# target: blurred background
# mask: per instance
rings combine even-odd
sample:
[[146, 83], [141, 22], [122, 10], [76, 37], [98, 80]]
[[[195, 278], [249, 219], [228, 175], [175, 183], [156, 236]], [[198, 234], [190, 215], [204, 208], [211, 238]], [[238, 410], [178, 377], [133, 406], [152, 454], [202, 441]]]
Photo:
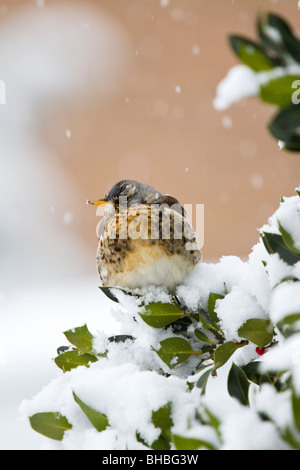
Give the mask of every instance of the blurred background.
[[[6, 84], [6, 104], [0, 104], [0, 280], [0, 302], [3, 340], [0, 344], [0, 375], [9, 378], [7, 347], [3, 345], [9, 329], [27, 322], [33, 311], [41, 329], [54, 313], [60, 317], [59, 331], [75, 325], [71, 321], [80, 286], [72, 284], [74, 279], [83, 278], [89, 281], [86, 307], [91, 302], [98, 282], [95, 264], [97, 218], [95, 208], [86, 205], [86, 199], [102, 197], [114, 183], [123, 178], [137, 179], [175, 196], [184, 204], [205, 204], [203, 262], [216, 262], [223, 255], [236, 255], [246, 259], [259, 235], [257, 230], [278, 207], [280, 196], [294, 195], [294, 188], [300, 184], [300, 155], [282, 151], [265, 127], [276, 110], [260, 102], [258, 98], [245, 99], [222, 112], [213, 108], [217, 85], [238, 61], [229, 48], [227, 37], [232, 32], [255, 39], [255, 20], [259, 11], [269, 11], [282, 15], [297, 31], [300, 13], [297, 0], [0, 0], [0, 79]], [[38, 296], [29, 293], [37, 286], [49, 287], [53, 281], [60, 284], [60, 294], [70, 295], [73, 305], [53, 303], [54, 290]], [[19, 328], [19, 344], [26, 349], [28, 345]], [[68, 321], [64, 327], [61, 323], [64, 313]], [[33, 391], [20, 391], [20, 398]], [[15, 363], [22, 364], [16, 356]]]
[[221, 113], [212, 106], [218, 83], [238, 61], [229, 48], [227, 38], [230, 33], [242, 34], [255, 39], [255, 20], [259, 11], [272, 11], [282, 15], [297, 29], [298, 3], [293, 0], [107, 0], [11, 0], [0, 2], [0, 79], [6, 82], [6, 104], [0, 106], [1, 160], [1, 228], [1, 259], [7, 258], [4, 280], [12, 276], [18, 282], [25, 277], [57, 276], [57, 261], [61, 272], [95, 273], [94, 256], [97, 242], [95, 231], [97, 220], [94, 208], [85, 205], [87, 198], [102, 197], [115, 182], [124, 178], [138, 179], [176, 197], [184, 204], [205, 203], [205, 233], [203, 261], [217, 261], [221, 255], [247, 256], [258, 239], [258, 230], [278, 206], [280, 195], [291, 195], [299, 184], [300, 155], [281, 151], [265, 127], [276, 109], [261, 103], [258, 98], [245, 99]]

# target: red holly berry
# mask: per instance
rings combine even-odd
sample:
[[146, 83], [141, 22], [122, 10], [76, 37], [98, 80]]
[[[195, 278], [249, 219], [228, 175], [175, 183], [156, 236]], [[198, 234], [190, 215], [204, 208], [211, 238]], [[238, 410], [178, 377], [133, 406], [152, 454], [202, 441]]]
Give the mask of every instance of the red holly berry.
[[256, 349], [256, 353], [259, 355], [263, 355], [265, 351], [265, 348], [264, 347], [262, 348], [257, 347]]

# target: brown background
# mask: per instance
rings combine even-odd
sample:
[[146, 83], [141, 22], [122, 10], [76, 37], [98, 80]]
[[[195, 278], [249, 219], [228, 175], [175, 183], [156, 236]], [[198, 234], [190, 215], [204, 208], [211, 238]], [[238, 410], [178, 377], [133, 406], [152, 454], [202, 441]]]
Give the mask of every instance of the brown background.
[[[205, 241], [203, 251], [203, 261], [214, 261], [223, 255], [237, 255], [245, 258], [258, 240], [258, 230], [278, 206], [280, 195], [294, 195], [294, 188], [300, 184], [300, 155], [282, 151], [265, 127], [276, 109], [255, 98], [246, 99], [221, 112], [215, 110], [212, 105], [218, 83], [238, 61], [229, 48], [227, 38], [230, 33], [242, 34], [255, 39], [255, 21], [258, 11], [270, 11], [283, 15], [297, 30], [300, 13], [295, 0], [262, 1], [256, 0], [171, 0], [167, 3], [156, 0], [115, 0], [55, 1], [11, 0], [0, 2], [0, 27], [25, 8], [35, 16], [40, 9], [45, 14], [58, 4], [67, 6], [71, 10], [78, 5], [99, 13], [107, 13], [116, 23], [128, 41], [128, 61], [117, 91], [105, 99], [96, 92], [101, 76], [95, 78], [71, 100], [60, 96], [45, 103], [41, 100], [36, 128], [37, 137], [49, 151], [58, 165], [68, 176], [68, 182], [75, 190], [72, 205], [72, 221], [63, 227], [70, 239], [78, 233], [92, 254], [96, 249], [95, 228], [97, 221], [94, 208], [85, 206], [86, 199], [102, 197], [115, 182], [124, 178], [136, 179], [152, 185], [161, 191], [174, 195], [184, 204], [205, 203]], [[66, 137], [66, 129], [71, 130], [71, 136]], [[180, 93], [176, 93], [176, 86], [180, 86]], [[47, 210], [52, 205], [49, 197]], [[97, 61], [97, 50], [94, 56]]]

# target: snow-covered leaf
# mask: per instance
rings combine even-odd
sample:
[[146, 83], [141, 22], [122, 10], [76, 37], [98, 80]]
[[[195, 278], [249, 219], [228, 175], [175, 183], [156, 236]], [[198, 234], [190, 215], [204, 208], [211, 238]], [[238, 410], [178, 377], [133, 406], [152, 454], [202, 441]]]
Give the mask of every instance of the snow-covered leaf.
[[170, 445], [169, 443], [171, 439], [171, 428], [173, 425], [172, 416], [171, 418], [172, 408], [172, 403], [168, 402], [167, 404], [161, 407], [157, 410], [152, 412], [152, 422], [156, 428], [160, 428], [161, 432], [160, 437], [151, 444], [151, 448], [155, 450], [170, 449]]
[[244, 37], [235, 35], [231, 35], [229, 38], [230, 44], [233, 50], [237, 55], [242, 62], [256, 72], [264, 71], [272, 69], [275, 65], [272, 59], [267, 54], [263, 48], [258, 44]]
[[64, 334], [70, 343], [74, 345], [77, 348], [83, 353], [87, 353], [91, 354], [94, 352], [93, 349], [93, 343], [94, 337], [90, 332], [88, 329], [86, 323], [85, 325], [68, 330], [64, 332]]
[[65, 372], [69, 371], [79, 366], [84, 366], [89, 367], [89, 362], [96, 362], [98, 359], [94, 355], [86, 353], [81, 353], [77, 350], [73, 350], [71, 351], [67, 351], [57, 356], [54, 360], [57, 366]]
[[112, 288], [104, 286], [99, 286], [99, 289], [111, 300], [117, 303], [119, 302], [119, 301], [115, 295], [113, 294], [111, 290]]
[[293, 265], [300, 260], [300, 257], [295, 253], [290, 250], [286, 245], [281, 234], [273, 233], [264, 231], [261, 235], [262, 240], [266, 249], [269, 254], [277, 253], [288, 265]]
[[82, 401], [75, 393], [73, 390], [73, 395], [75, 402], [79, 405], [81, 409], [87, 417], [93, 426], [100, 432], [105, 430], [109, 424], [109, 422], [107, 416], [95, 410]]
[[219, 320], [215, 311], [215, 305], [217, 300], [222, 299], [225, 297], [221, 294], [210, 292], [208, 300], [208, 311], [213, 321], [217, 323]]
[[300, 43], [298, 39], [293, 32], [291, 27], [286, 20], [279, 16], [272, 13], [268, 13], [267, 15], [262, 15], [259, 20], [258, 26], [258, 30], [262, 40], [265, 44], [284, 57], [287, 53], [294, 58], [298, 63], [300, 60]]
[[[296, 246], [296, 245], [295, 241], [290, 233], [282, 226], [279, 220], [278, 222], [278, 226], [281, 233], [284, 241], [286, 245], [290, 250], [298, 255], [300, 260], [300, 251]], [[298, 212], [299, 216], [300, 218], [300, 215]], [[300, 238], [300, 234], [299, 232], [299, 236]]]
[[189, 342], [183, 338], [177, 337], [172, 337], [164, 340], [160, 342], [160, 350], [155, 350], [158, 355], [171, 369], [180, 364], [186, 360], [192, 355], [199, 352], [194, 351]]

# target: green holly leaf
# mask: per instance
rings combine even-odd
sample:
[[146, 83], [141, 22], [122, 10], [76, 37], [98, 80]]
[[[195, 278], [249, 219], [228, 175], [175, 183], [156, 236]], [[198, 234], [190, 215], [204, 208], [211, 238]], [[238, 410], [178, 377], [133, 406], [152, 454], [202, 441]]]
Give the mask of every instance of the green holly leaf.
[[60, 441], [64, 438], [64, 432], [71, 429], [72, 425], [68, 421], [66, 417], [62, 415], [58, 412], [45, 412], [41, 413], [37, 413], [29, 417], [29, 419], [32, 429], [49, 438]]
[[108, 341], [111, 342], [119, 343], [123, 343], [128, 340], [130, 341], [134, 341], [136, 339], [131, 335], [125, 335], [121, 334], [123, 335], [114, 335], [110, 337], [108, 337]]
[[279, 220], [278, 221], [278, 226], [283, 239], [285, 244], [290, 250], [298, 255], [300, 260], [300, 250], [297, 248], [294, 240], [290, 234], [281, 224]]
[[256, 360], [255, 362], [251, 362], [241, 367], [242, 368], [248, 379], [252, 382], [260, 386], [265, 383], [272, 384], [279, 392], [281, 385], [279, 380], [281, 373], [279, 372], [263, 372], [260, 370], [261, 362]]
[[276, 64], [272, 59], [260, 45], [244, 37], [235, 35], [230, 35], [229, 39], [231, 47], [236, 54], [242, 62], [256, 72], [264, 71], [272, 69]]
[[233, 363], [230, 370], [228, 377], [227, 386], [229, 395], [239, 400], [240, 403], [244, 405], [249, 405], [248, 392], [250, 384], [244, 371], [234, 363]]
[[113, 288], [103, 286], [99, 286], [99, 289], [111, 300], [117, 303], [119, 302], [119, 301], [115, 295], [113, 294], [111, 290]]
[[278, 140], [284, 142], [284, 148], [288, 150], [292, 150], [296, 151], [300, 150], [300, 137], [299, 133], [300, 121], [300, 107], [296, 104], [292, 104], [289, 106], [281, 109], [271, 121], [268, 126], [269, 130], [274, 137]]
[[86, 404], [73, 392], [73, 396], [76, 403], [78, 404], [93, 426], [100, 432], [104, 430], [108, 427], [109, 423], [107, 416], [92, 408]]
[[195, 329], [194, 333], [198, 340], [211, 344], [217, 344], [216, 341], [214, 341], [210, 339], [206, 336], [204, 332], [198, 329]]
[[171, 369], [188, 359], [191, 355], [196, 354], [202, 354], [201, 352], [195, 351], [193, 349], [188, 341], [182, 338], [176, 337], [171, 337], [160, 342], [160, 349], [155, 351], [164, 363], [168, 365]]
[[95, 362], [99, 359], [92, 354], [82, 353], [76, 349], [71, 351], [67, 351], [58, 355], [54, 360], [57, 366], [65, 372], [69, 371], [80, 366], [84, 366], [89, 367], [90, 362]]
[[266, 249], [269, 254], [277, 253], [283, 261], [290, 265], [293, 265], [300, 260], [300, 256], [291, 251], [286, 245], [281, 234], [279, 234], [268, 232], [263, 232], [261, 235], [262, 240]]
[[211, 292], [210, 292], [208, 300], [208, 311], [212, 319], [215, 323], [218, 323], [219, 320], [215, 311], [215, 305], [217, 300], [219, 299], [223, 299], [224, 297], [223, 295]]
[[292, 407], [294, 419], [295, 424], [298, 431], [300, 432], [300, 395], [297, 394], [294, 388], [293, 387], [292, 394]]
[[224, 343], [217, 347], [214, 353], [214, 371], [225, 364], [235, 351], [240, 348], [245, 346], [248, 342], [249, 341], [244, 341], [237, 343], [233, 341], [228, 341]]
[[151, 444], [151, 448], [155, 450], [170, 450], [170, 443], [172, 435], [171, 434], [171, 428], [173, 425], [172, 416], [171, 418], [172, 408], [172, 403], [168, 402], [167, 404], [161, 407], [157, 410], [152, 412], [152, 422], [156, 428], [160, 428], [161, 432], [160, 437]]
[[215, 448], [212, 444], [207, 441], [197, 438], [188, 437], [176, 434], [173, 434], [173, 442], [176, 449], [177, 450], [196, 450], [200, 449], [215, 450]]
[[64, 334], [70, 343], [72, 344], [83, 353], [87, 353], [92, 354], [94, 353], [93, 348], [93, 343], [94, 337], [90, 332], [88, 329], [86, 324], [81, 327], [78, 327], [65, 331]]
[[138, 313], [142, 319], [150, 326], [156, 328], [161, 328], [166, 326], [174, 322], [184, 316], [184, 314], [177, 305], [169, 303], [155, 302], [157, 303], [151, 303], [143, 307], [143, 311]]
[[275, 78], [266, 83], [260, 85], [260, 96], [262, 100], [268, 103], [276, 105], [282, 108], [291, 104], [292, 102], [292, 96], [294, 92], [292, 86], [295, 81], [300, 79], [300, 76], [292, 75], [286, 75], [281, 77]]
[[200, 388], [201, 392], [201, 395], [204, 395], [206, 390], [206, 387], [209, 377], [213, 374], [214, 370], [213, 368], [210, 368], [204, 372], [200, 377], [197, 382], [196, 385], [197, 388]]
[[[278, 53], [286, 60], [290, 59], [289, 55], [298, 62], [300, 62], [300, 43], [298, 39], [295, 35], [290, 25], [281, 17], [272, 13], [268, 13], [267, 15], [261, 16], [260, 25], [259, 31], [262, 33], [261, 36], [264, 42]], [[270, 36], [268, 32], [271, 28], [272, 33]]]
[[274, 332], [272, 324], [269, 319], [252, 318], [244, 322], [242, 326], [238, 330], [238, 334], [239, 336], [248, 340], [255, 344], [260, 348], [262, 348], [272, 342]]

